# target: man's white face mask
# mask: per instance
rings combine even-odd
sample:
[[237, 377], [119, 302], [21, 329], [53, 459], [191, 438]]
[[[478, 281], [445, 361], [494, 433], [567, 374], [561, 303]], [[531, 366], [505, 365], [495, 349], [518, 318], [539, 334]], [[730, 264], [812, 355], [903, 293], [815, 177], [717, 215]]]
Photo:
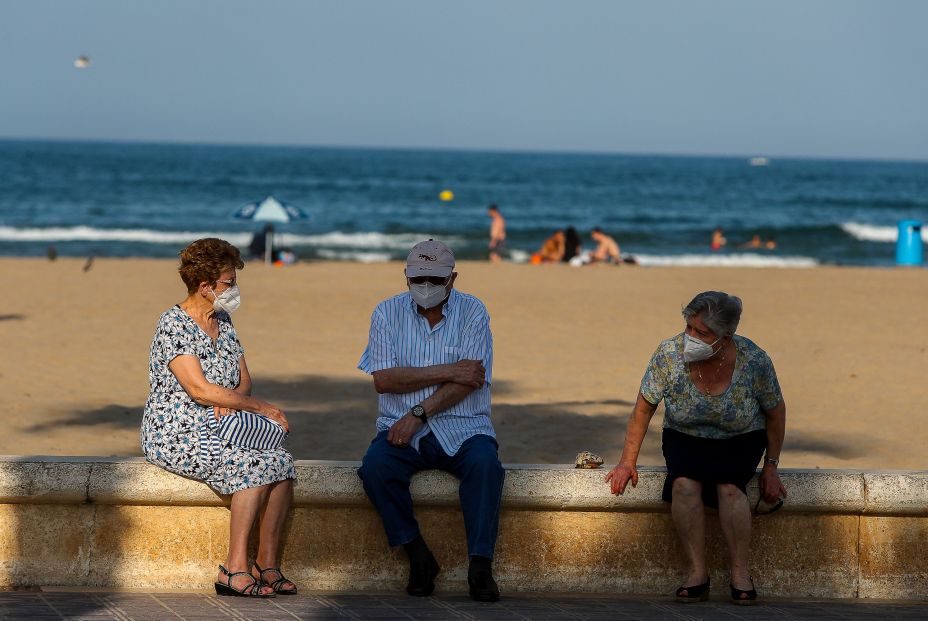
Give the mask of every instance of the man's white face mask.
[[408, 283], [410, 294], [417, 305], [425, 309], [430, 309], [440, 304], [449, 294], [447, 287], [450, 278], [450, 274], [441, 284], [435, 284], [427, 280], [421, 283], [415, 283], [410, 280]]

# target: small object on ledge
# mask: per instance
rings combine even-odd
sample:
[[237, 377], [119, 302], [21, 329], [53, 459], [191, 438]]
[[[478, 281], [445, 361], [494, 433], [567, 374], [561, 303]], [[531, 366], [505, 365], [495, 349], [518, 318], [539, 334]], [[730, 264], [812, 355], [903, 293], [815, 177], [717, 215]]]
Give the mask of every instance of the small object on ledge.
[[595, 469], [600, 467], [604, 462], [603, 458], [589, 451], [583, 451], [578, 454], [575, 460], [575, 467], [585, 469]]

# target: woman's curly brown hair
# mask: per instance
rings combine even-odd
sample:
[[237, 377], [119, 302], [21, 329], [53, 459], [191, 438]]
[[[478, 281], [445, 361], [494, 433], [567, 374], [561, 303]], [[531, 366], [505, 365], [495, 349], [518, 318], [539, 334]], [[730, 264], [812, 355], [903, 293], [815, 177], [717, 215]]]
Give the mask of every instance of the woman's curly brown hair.
[[222, 272], [232, 269], [241, 270], [244, 266], [239, 249], [225, 240], [214, 238], [205, 238], [194, 241], [180, 252], [180, 264], [178, 271], [190, 294], [196, 291], [201, 282], [207, 282], [214, 288]]

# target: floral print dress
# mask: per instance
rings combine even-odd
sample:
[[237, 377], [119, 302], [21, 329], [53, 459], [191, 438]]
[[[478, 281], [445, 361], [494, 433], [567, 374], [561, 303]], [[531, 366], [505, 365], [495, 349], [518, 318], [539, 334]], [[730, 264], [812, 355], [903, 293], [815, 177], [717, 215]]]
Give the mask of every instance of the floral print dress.
[[723, 439], [767, 428], [764, 413], [776, 407], [783, 398], [774, 367], [768, 355], [752, 341], [739, 335], [732, 337], [738, 353], [730, 387], [721, 395], [707, 395], [697, 389], [690, 378], [689, 371], [683, 360], [683, 333], [662, 342], [653, 355], [640, 386], [641, 395], [651, 404], [665, 403], [664, 427], [686, 434], [704, 438]]
[[214, 408], [197, 404], [185, 391], [169, 367], [169, 363], [178, 355], [192, 355], [198, 357], [207, 381], [231, 389], [239, 385], [240, 377], [239, 361], [244, 353], [229, 316], [222, 312], [215, 314], [219, 324], [219, 335], [215, 343], [186, 312], [176, 305], [160, 316], [150, 350], [149, 376], [151, 391], [145, 407], [141, 430], [141, 442], [143, 453], [149, 462], [177, 474], [204, 482], [221, 494], [231, 494], [240, 490], [296, 478], [292, 455], [284, 449], [262, 450], [234, 446], [210, 434]]

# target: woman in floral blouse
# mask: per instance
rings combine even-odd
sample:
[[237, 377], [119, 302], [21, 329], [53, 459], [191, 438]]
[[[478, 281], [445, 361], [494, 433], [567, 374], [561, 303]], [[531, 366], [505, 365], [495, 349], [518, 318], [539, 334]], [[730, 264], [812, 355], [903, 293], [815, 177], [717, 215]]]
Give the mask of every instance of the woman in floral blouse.
[[683, 602], [708, 600], [710, 584], [705, 552], [705, 506], [717, 507], [721, 528], [730, 552], [730, 590], [733, 604], [754, 604], [757, 596], [749, 570], [751, 512], [745, 490], [765, 452], [766, 456], [759, 482], [763, 500], [771, 505], [787, 495], [777, 472], [785, 431], [785, 406], [773, 365], [767, 354], [749, 339], [735, 335], [742, 311], [741, 299], [722, 292], [710, 291], [698, 294], [682, 312], [687, 325], [684, 332], [660, 343], [642, 380], [634, 411], [629, 421], [620, 463], [605, 477], [614, 494], [623, 494], [629, 481], [635, 486], [638, 480], [637, 459], [649, 422], [661, 400], [665, 403], [663, 449], [668, 471], [662, 498], [671, 503], [671, 514], [688, 563], [685, 584], [676, 591], [676, 598]]
[[[232, 494], [228, 557], [217, 578], [216, 590], [218, 594], [261, 597], [296, 593], [296, 586], [284, 577], [279, 568], [280, 534], [290, 506], [295, 472], [292, 456], [284, 449], [261, 450], [235, 446], [211, 434], [211, 420], [243, 410], [259, 413], [289, 429], [286, 417], [279, 407], [251, 396], [251, 381], [241, 345], [229, 315], [241, 304], [235, 273], [244, 267], [238, 249], [224, 240], [209, 238], [195, 241], [180, 253], [180, 276], [187, 289], [187, 298], [161, 314], [151, 346], [149, 374], [151, 391], [146, 405], [141, 430], [142, 449], [147, 461], [180, 475], [202, 481], [221, 494]], [[261, 512], [260, 541], [255, 563], [249, 567], [247, 557], [248, 535]]]

